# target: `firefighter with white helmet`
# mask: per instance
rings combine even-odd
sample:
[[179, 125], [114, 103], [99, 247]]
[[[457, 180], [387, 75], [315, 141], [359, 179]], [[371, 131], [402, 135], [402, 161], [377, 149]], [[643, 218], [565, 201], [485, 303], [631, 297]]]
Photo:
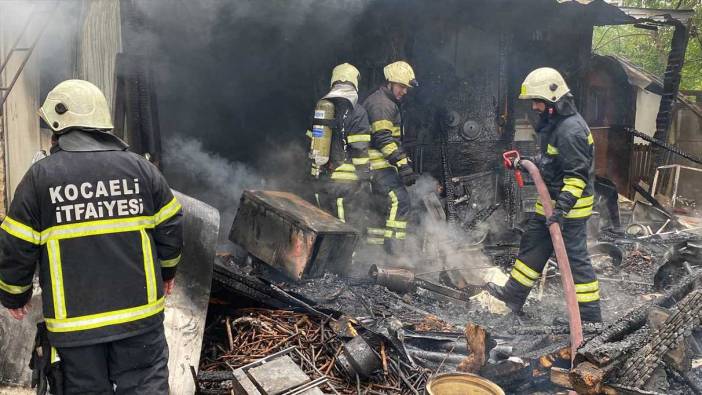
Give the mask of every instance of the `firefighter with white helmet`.
[[507, 283], [504, 287], [489, 282], [487, 289], [494, 296], [503, 301], [515, 312], [520, 312], [531, 289], [538, 279], [553, 251], [548, 228], [549, 224], [558, 223], [561, 227], [564, 241], [572, 271], [582, 320], [596, 322], [601, 321], [599, 285], [587, 249], [586, 223], [592, 212], [594, 201], [594, 141], [589, 127], [576, 108], [569, 88], [561, 74], [553, 68], [544, 67], [532, 71], [523, 82], [519, 99], [532, 100], [532, 108], [540, 114], [540, 121], [537, 130], [540, 138], [541, 156], [537, 162], [542, 178], [546, 184], [554, 206], [554, 214], [549, 218], [545, 218], [543, 206], [538, 201], [535, 208], [536, 215], [528, 221], [521, 239], [520, 250]]
[[319, 100], [315, 109], [310, 134], [311, 142], [309, 156], [312, 161], [311, 173], [319, 181], [316, 199], [319, 206], [345, 222], [349, 222], [355, 225], [361, 225], [363, 200], [362, 192], [369, 189], [370, 176], [368, 150], [370, 139], [370, 127], [366, 111], [358, 102], [358, 87], [360, 74], [356, 67], [348, 63], [343, 63], [333, 68], [330, 83], [330, 91]]
[[367, 227], [367, 243], [385, 245], [385, 249], [394, 254], [400, 252], [406, 237], [410, 210], [410, 198], [406, 187], [414, 184], [417, 178], [409, 158], [402, 147], [402, 125], [401, 102], [410, 89], [418, 86], [413, 68], [407, 62], [397, 61], [384, 67], [385, 82], [362, 103], [368, 113], [371, 129], [371, 146], [369, 152], [373, 192], [381, 195], [385, 202], [384, 223]]
[[65, 393], [117, 393], [168, 394], [168, 352], [163, 325], [165, 296], [171, 292], [182, 247], [182, 209], [159, 170], [144, 158], [128, 151], [126, 143], [111, 133], [113, 127], [106, 99], [96, 86], [84, 80], [68, 80], [57, 85], [48, 95], [38, 114], [54, 132], [52, 154], [34, 163], [18, 185], [8, 213], [0, 226], [0, 301], [15, 319], [24, 319], [32, 293], [32, 280], [38, 263], [40, 284], [42, 291], [44, 324], [51, 349], [43, 352], [53, 366], [60, 362]]

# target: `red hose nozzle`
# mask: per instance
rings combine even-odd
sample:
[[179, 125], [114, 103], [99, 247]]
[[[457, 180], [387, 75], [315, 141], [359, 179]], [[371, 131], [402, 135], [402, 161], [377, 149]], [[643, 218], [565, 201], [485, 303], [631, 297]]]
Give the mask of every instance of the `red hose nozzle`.
[[516, 169], [517, 167], [518, 162], [521, 160], [519, 152], [516, 150], [512, 150], [503, 153], [503, 158], [505, 167], [509, 169]]
[[519, 152], [516, 150], [512, 150], [503, 153], [503, 157], [505, 168], [515, 170], [515, 177], [517, 184], [521, 189], [524, 185], [523, 177], [519, 168], [519, 163], [521, 159]]

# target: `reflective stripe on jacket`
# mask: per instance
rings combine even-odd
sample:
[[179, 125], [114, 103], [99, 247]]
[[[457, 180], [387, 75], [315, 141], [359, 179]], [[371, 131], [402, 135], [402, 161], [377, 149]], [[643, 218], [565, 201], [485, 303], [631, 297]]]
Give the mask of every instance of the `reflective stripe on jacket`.
[[182, 247], [182, 209], [158, 169], [144, 158], [127, 151], [68, 152], [60, 150], [32, 165], [18, 186], [8, 214], [0, 226], [0, 300], [5, 307], [16, 308], [24, 305], [31, 296], [35, 265], [39, 261], [39, 279], [42, 290], [43, 312], [52, 345], [66, 347], [101, 343], [135, 335], [162, 324], [164, 306], [163, 281], [174, 278]]
[[371, 146], [369, 150], [370, 164], [371, 170], [378, 170], [390, 167], [398, 167], [409, 163], [406, 155], [401, 146], [401, 114], [399, 106], [392, 98], [392, 94], [387, 87], [383, 86], [374, 92], [364, 101], [363, 105], [368, 113], [371, 129]]
[[[566, 218], [586, 218], [591, 215], [594, 202], [594, 141], [588, 126], [579, 113], [574, 112], [564, 116], [558, 115], [551, 118], [543, 118], [539, 127], [541, 139], [541, 157], [539, 164], [541, 174], [547, 186], [555, 208], [559, 209], [566, 213]], [[537, 214], [544, 215], [543, 207], [537, 200], [536, 209]]]

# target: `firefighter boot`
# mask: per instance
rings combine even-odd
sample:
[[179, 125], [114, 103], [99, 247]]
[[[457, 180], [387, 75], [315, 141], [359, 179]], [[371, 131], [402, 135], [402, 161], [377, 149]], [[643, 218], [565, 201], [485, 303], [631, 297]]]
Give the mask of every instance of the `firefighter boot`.
[[507, 306], [513, 313], [518, 314], [520, 313], [524, 304], [525, 300], [517, 301], [517, 298], [513, 297], [513, 295], [510, 295], [506, 287], [497, 285], [497, 284], [490, 282], [486, 284], [485, 288], [490, 295], [505, 303]]
[[602, 318], [599, 300], [595, 302], [583, 303], [579, 303], [579, 309], [582, 322], [586, 322], [597, 323], [602, 322]]

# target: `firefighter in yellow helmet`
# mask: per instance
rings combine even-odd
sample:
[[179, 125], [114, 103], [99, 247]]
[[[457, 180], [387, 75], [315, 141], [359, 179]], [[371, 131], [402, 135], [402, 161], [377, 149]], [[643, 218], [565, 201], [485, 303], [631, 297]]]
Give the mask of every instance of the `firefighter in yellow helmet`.
[[333, 69], [330, 84], [330, 91], [318, 101], [314, 114], [310, 135], [311, 141], [309, 157], [312, 161], [311, 174], [320, 181], [315, 195], [319, 206], [345, 222], [348, 221], [356, 226], [361, 225], [362, 211], [362, 193], [370, 188], [370, 176], [368, 150], [370, 139], [370, 128], [366, 111], [358, 102], [358, 84], [360, 73], [354, 66], [344, 62]]
[[362, 103], [367, 112], [371, 126], [371, 146], [369, 152], [373, 192], [381, 195], [386, 202], [384, 223], [379, 226], [367, 228], [367, 243], [372, 244], [384, 244], [389, 252], [397, 254], [406, 235], [410, 210], [410, 198], [406, 187], [414, 184], [417, 178], [410, 161], [402, 146], [402, 119], [400, 106], [403, 98], [411, 88], [418, 86], [412, 67], [403, 60], [386, 65], [384, 69], [385, 82]]
[[577, 110], [568, 86], [559, 72], [551, 68], [539, 68], [530, 73], [523, 83], [519, 99], [532, 100], [532, 108], [540, 114], [540, 122], [537, 129], [540, 139], [541, 155], [537, 163], [554, 205], [554, 214], [549, 218], [545, 218], [543, 207], [538, 201], [535, 208], [536, 215], [528, 221], [521, 241], [520, 250], [507, 284], [503, 287], [490, 283], [486, 286], [491, 294], [505, 302], [515, 313], [520, 311], [531, 289], [541, 274], [546, 263], [553, 252], [548, 226], [553, 223], [560, 224], [573, 275], [582, 321], [601, 321], [599, 286], [587, 249], [586, 223], [591, 214], [594, 201], [594, 141], [588, 126]]
[[53, 348], [42, 353], [48, 360], [39, 365], [61, 366], [64, 393], [115, 393], [168, 394], [168, 350], [163, 327], [165, 297], [172, 289], [182, 246], [182, 209], [159, 170], [144, 158], [126, 150], [127, 145], [110, 131], [113, 127], [107, 102], [99, 89], [88, 81], [68, 80], [59, 84], [50, 92], [38, 113], [55, 134], [51, 154], [33, 164], [17, 187], [7, 215], [0, 226], [0, 301], [15, 319], [23, 319], [28, 311], [35, 268], [39, 267], [39, 281], [42, 291], [45, 337]]

